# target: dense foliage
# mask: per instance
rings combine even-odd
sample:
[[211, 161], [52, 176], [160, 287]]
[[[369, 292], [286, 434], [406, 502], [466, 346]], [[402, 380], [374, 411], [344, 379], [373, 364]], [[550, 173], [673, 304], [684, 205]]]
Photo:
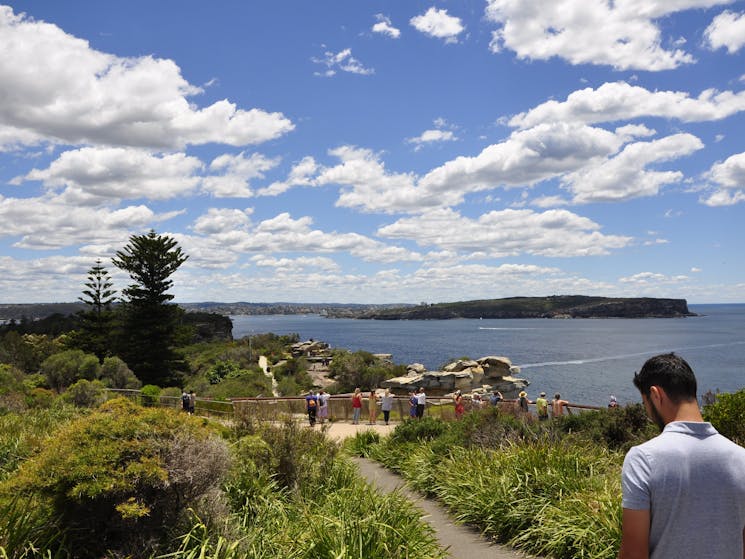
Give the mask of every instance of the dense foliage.
[[620, 540], [620, 471], [625, 449], [657, 434], [648, 422], [638, 420], [644, 413], [640, 405], [621, 409], [582, 413], [547, 422], [516, 417], [512, 411], [489, 408], [468, 413], [460, 422], [446, 422], [432, 417], [406, 421], [398, 426], [390, 437], [380, 440], [363, 434], [347, 441], [347, 448], [357, 454], [370, 456], [403, 475], [414, 488], [443, 502], [459, 521], [476, 526], [488, 536], [530, 553], [560, 558], [583, 558], [602, 559], [616, 557]]
[[239, 417], [232, 428], [214, 424], [175, 411], [137, 407], [123, 400], [114, 400], [91, 413], [74, 412], [72, 408], [0, 416], [0, 557], [156, 557], [222, 559], [315, 559], [319, 557], [389, 557], [395, 559], [438, 559], [446, 555], [437, 545], [431, 529], [420, 521], [420, 513], [400, 495], [381, 496], [360, 479], [354, 467], [322, 433], [289, 420], [275, 424], [254, 424], [249, 418]]
[[351, 352], [342, 350], [337, 350], [333, 352], [329, 369], [330, 377], [335, 380], [334, 392], [351, 392], [358, 387], [367, 390], [379, 387], [383, 380], [406, 374], [406, 368], [402, 365], [396, 365], [380, 359], [371, 353], [364, 351]]
[[718, 394], [715, 399], [714, 402], [704, 407], [704, 419], [711, 422], [717, 429], [720, 433], [741, 445], [745, 445], [745, 388], [735, 393], [730, 394], [726, 393]]
[[79, 557], [99, 557], [110, 548], [132, 554], [159, 545], [168, 534], [164, 526], [176, 528], [182, 523], [186, 506], [199, 507], [200, 499], [216, 488], [228, 465], [227, 446], [193, 417], [159, 409], [138, 407], [126, 400], [113, 400], [89, 416], [77, 420], [60, 429], [38, 454], [22, 464], [16, 474], [7, 480], [0, 490], [7, 494], [22, 495], [37, 499], [41, 507], [49, 508], [58, 530], [65, 532], [67, 542]]

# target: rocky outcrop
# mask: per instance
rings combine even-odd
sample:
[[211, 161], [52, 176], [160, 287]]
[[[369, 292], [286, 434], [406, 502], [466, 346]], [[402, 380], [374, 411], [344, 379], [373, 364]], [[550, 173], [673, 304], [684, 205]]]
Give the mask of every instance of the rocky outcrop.
[[526, 379], [515, 377], [520, 372], [519, 367], [513, 366], [510, 360], [506, 357], [489, 356], [474, 360], [459, 360], [446, 365], [442, 371], [427, 371], [423, 365], [417, 363], [407, 366], [407, 375], [386, 380], [381, 384], [385, 388], [390, 388], [394, 394], [404, 395], [423, 387], [428, 395], [437, 396], [443, 396], [453, 393], [456, 389], [465, 392], [482, 392], [498, 390], [507, 398], [513, 398], [530, 383]]
[[293, 344], [290, 349], [293, 357], [327, 357], [330, 353], [328, 343], [311, 339], [309, 340], [300, 342]]

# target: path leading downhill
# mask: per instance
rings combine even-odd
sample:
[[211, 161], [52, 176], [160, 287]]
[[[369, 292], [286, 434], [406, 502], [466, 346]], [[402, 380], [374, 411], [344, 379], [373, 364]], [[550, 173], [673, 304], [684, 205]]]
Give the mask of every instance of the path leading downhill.
[[455, 524], [443, 506], [432, 500], [406, 489], [404, 480], [378, 464], [370, 460], [362, 458], [354, 458], [363, 477], [369, 482], [384, 492], [392, 492], [397, 489], [411, 500], [419, 508], [426, 514], [425, 521], [434, 528], [436, 536], [441, 546], [447, 549], [453, 559], [525, 559], [529, 556], [511, 548], [490, 542], [483, 538], [478, 531], [463, 525]]

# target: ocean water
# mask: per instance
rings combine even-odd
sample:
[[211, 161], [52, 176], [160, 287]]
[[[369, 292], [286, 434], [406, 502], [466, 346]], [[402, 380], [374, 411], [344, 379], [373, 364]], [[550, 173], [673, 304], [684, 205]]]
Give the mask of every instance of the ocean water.
[[379, 321], [344, 319], [329, 319], [314, 315], [232, 316], [234, 338], [266, 332], [281, 334], [296, 333], [304, 340], [311, 338], [327, 342], [333, 347], [392, 354], [393, 361], [400, 364], [421, 363], [429, 370], [437, 370], [444, 364], [460, 357], [480, 358], [489, 355], [504, 355], [521, 368], [520, 376], [530, 381], [529, 396], [534, 399], [541, 390], [552, 396], [556, 391], [573, 403], [606, 405], [612, 393], [623, 403], [641, 401], [631, 379], [647, 358], [658, 353], [673, 351], [685, 358], [696, 372], [700, 394], [708, 390], [730, 392], [745, 388], [745, 305], [690, 305], [689, 309], [701, 316], [669, 319], [513, 319], [418, 321]]

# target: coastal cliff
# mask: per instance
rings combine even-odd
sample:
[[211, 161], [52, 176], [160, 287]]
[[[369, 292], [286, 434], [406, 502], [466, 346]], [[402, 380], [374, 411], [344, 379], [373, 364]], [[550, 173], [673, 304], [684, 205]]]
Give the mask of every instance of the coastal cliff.
[[[385, 320], [434, 320], [464, 318], [504, 319], [509, 318], [662, 318], [696, 316], [688, 310], [686, 299], [640, 298], [614, 298], [570, 295], [543, 297], [514, 297], [510, 298], [431, 304], [424, 304], [413, 307], [359, 312], [353, 318]], [[345, 317], [353, 317], [346, 313]]]

